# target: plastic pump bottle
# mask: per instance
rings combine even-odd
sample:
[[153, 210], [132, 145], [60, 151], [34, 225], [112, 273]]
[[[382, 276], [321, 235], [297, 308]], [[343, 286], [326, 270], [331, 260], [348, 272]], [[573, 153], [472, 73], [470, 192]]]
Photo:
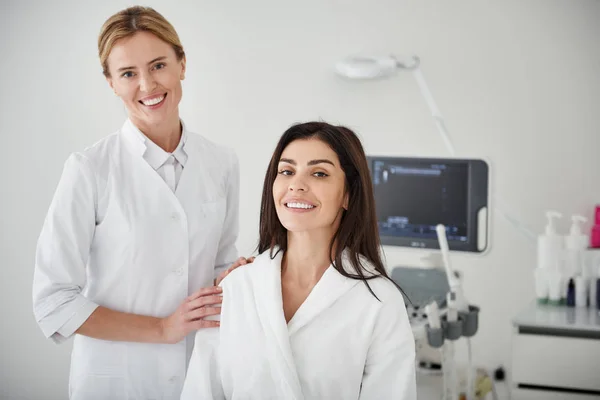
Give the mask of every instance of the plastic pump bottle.
[[572, 215], [572, 223], [569, 235], [565, 236], [566, 257], [565, 261], [566, 263], [565, 267], [568, 278], [581, 275], [587, 280], [588, 271], [584, 264], [584, 252], [588, 246], [589, 240], [589, 236], [583, 233], [582, 224], [586, 222], [588, 218], [578, 215]]
[[560, 257], [563, 249], [563, 237], [557, 233], [556, 226], [556, 219], [561, 218], [562, 214], [555, 211], [547, 211], [546, 215], [548, 219], [544, 234], [538, 237], [538, 256], [537, 260], [538, 264], [538, 268], [543, 268], [545, 269], [550, 268], [555, 265], [557, 257]]
[[546, 211], [548, 222], [544, 234], [540, 235], [537, 242], [537, 267], [534, 272], [536, 296], [538, 302], [545, 303], [549, 300], [553, 304], [558, 304], [563, 294], [562, 287], [562, 272], [560, 266], [563, 254], [564, 238], [557, 233], [555, 223], [556, 219], [563, 216], [555, 211]]
[[600, 310], [600, 264], [598, 265], [597, 276], [595, 280], [596, 287], [595, 296], [595, 301], [596, 309]]

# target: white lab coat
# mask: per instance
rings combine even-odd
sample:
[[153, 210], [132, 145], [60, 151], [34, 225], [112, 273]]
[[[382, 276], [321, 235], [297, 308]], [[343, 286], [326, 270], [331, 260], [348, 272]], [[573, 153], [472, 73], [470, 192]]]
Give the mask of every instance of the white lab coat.
[[374, 298], [362, 281], [346, 278], [330, 266], [307, 298], [287, 325], [283, 313], [281, 289], [281, 251], [272, 261], [267, 250], [251, 264], [235, 270], [222, 283], [224, 297], [220, 327], [196, 332], [195, 346], [182, 393], [182, 400], [229, 399], [281, 399], [292, 400], [311, 399], [416, 400], [415, 353], [414, 339], [401, 293], [392, 283], [382, 278], [370, 280], [371, 287], [381, 302]]
[[[228, 266], [237, 256], [235, 244], [238, 232], [239, 174], [237, 158], [233, 152], [188, 131], [184, 148], [188, 158], [175, 193], [142, 157], [146, 147], [129, 119], [120, 130], [82, 152], [72, 154], [67, 160], [38, 242], [33, 287], [33, 305], [36, 319], [45, 336], [59, 343], [70, 337], [99, 305], [118, 311], [157, 317], [169, 316], [189, 294], [202, 287], [211, 286], [220, 266]], [[176, 344], [150, 344], [106, 341], [75, 335], [71, 360], [69, 395], [72, 400], [85, 399], [179, 399], [194, 340], [193, 335]]]

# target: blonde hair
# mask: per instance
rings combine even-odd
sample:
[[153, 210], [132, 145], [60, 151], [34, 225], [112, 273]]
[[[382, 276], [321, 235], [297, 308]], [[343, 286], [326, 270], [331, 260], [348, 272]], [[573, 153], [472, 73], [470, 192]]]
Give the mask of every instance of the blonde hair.
[[108, 69], [108, 58], [111, 51], [117, 41], [124, 38], [131, 36], [138, 32], [143, 31], [151, 33], [172, 46], [179, 62], [185, 57], [185, 53], [177, 33], [172, 25], [159, 13], [150, 7], [134, 6], [123, 10], [113, 15], [103, 24], [98, 40], [98, 51], [103, 73], [107, 77], [111, 76]]

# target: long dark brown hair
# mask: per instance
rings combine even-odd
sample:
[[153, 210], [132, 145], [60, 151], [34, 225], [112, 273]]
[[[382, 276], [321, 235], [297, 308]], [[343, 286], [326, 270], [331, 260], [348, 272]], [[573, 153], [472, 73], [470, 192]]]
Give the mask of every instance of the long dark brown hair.
[[[271, 250], [270, 257], [274, 257], [273, 251], [276, 246], [285, 253], [287, 249], [287, 231], [278, 218], [273, 197], [273, 185], [278, 173], [278, 165], [284, 149], [295, 140], [318, 139], [328, 145], [337, 155], [345, 175], [345, 186], [348, 197], [348, 210], [343, 210], [340, 224], [330, 243], [330, 254], [334, 255], [332, 264], [340, 274], [348, 278], [362, 280], [373, 295], [377, 298], [367, 281], [380, 276], [389, 280], [402, 291], [398, 285], [388, 276], [382, 260], [372, 184], [367, 160], [360, 140], [352, 130], [342, 126], [334, 126], [324, 122], [310, 122], [293, 125], [285, 131], [278, 142], [270, 162], [265, 176], [261, 204], [258, 252], [262, 253], [267, 250]], [[347, 249], [350, 262], [354, 273], [347, 272], [342, 265], [342, 252]], [[376, 271], [375, 275], [361, 263], [361, 256], [369, 262]]]

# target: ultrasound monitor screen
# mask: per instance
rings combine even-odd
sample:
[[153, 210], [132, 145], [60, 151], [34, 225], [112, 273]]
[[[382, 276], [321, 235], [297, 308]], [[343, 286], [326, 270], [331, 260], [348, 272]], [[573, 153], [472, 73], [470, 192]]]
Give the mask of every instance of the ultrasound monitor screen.
[[469, 167], [467, 163], [433, 163], [425, 161], [404, 161], [400, 163], [396, 160], [374, 160], [372, 166], [373, 181], [379, 230], [381, 236], [403, 237], [419, 239], [433, 239], [437, 238], [435, 228], [437, 224], [445, 224], [447, 231], [447, 240], [452, 241], [466, 242], [468, 237], [468, 181]]

